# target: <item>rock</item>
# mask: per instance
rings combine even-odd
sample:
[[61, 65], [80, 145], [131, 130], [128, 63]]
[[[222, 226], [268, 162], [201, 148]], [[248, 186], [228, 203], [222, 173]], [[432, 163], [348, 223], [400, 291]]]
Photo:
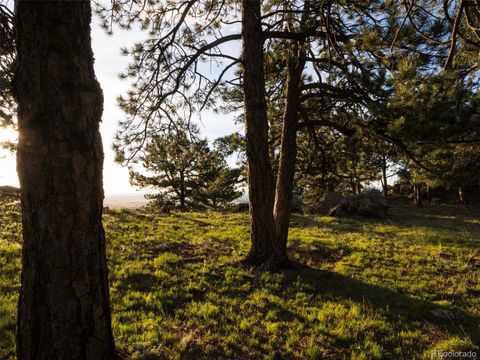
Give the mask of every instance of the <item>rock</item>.
[[319, 204], [312, 209], [312, 212], [316, 214], [330, 216], [338, 216], [334, 214], [338, 211], [340, 211], [339, 207], [346, 205], [346, 200], [340, 193], [336, 192], [330, 192], [325, 194]]
[[359, 215], [364, 217], [375, 218], [382, 218], [380, 219], [386, 218], [387, 214], [386, 213], [386, 208], [379, 204], [371, 203], [370, 203], [366, 205], [358, 208], [357, 213]]
[[441, 309], [439, 308], [437, 309], [433, 309], [429, 311], [431, 314], [437, 318], [444, 319], [454, 319], [455, 317], [454, 313], [453, 313], [450, 311], [445, 309]]
[[377, 190], [369, 190], [356, 195], [351, 197], [346, 200], [354, 210], [357, 215], [370, 218], [385, 218], [387, 214], [387, 201], [381, 192]]
[[369, 197], [372, 202], [375, 203], [379, 204], [385, 207], [386, 209], [388, 206], [388, 204], [387, 199], [386, 199], [381, 191], [375, 189], [372, 189], [365, 191], [361, 194], [363, 194]]
[[232, 212], [248, 212], [249, 210], [249, 204], [247, 203], [236, 203], [238, 204], [234, 204], [231, 209]]
[[353, 196], [347, 198], [347, 204], [348, 202], [350, 212], [356, 215], [369, 218], [386, 218], [388, 209], [387, 202], [383, 195], [380, 191], [372, 189]]
[[387, 202], [380, 191], [376, 190], [370, 190], [345, 198], [340, 194], [335, 192], [327, 193], [317, 207], [315, 207], [314, 212], [318, 214], [330, 216], [341, 217], [360, 216], [370, 218], [385, 218], [387, 214]]
[[339, 217], [348, 217], [350, 214], [350, 212], [348, 207], [346, 203], [342, 203], [331, 209], [329, 211], [327, 214], [328, 216]]
[[292, 212], [300, 213], [304, 213], [306, 205], [304, 204], [302, 200], [299, 196], [293, 195], [291, 208]]

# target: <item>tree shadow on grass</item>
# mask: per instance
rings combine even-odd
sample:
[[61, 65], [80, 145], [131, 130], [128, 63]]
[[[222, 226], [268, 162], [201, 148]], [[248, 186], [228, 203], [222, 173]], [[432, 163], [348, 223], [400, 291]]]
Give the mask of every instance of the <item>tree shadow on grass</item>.
[[301, 263], [305, 266], [320, 266], [323, 264], [329, 264], [333, 265], [342, 259], [352, 254], [353, 249], [345, 245], [333, 247], [328, 247], [324, 244], [320, 242], [315, 242], [306, 247], [302, 246], [300, 241], [295, 241], [293, 238], [290, 242], [289, 251], [290, 257], [296, 262]]
[[310, 217], [297, 214], [292, 216], [291, 228], [320, 228], [327, 229], [332, 233], [340, 235], [353, 232], [363, 232], [365, 226], [370, 227], [373, 232], [380, 236], [384, 236], [386, 230], [381, 228], [375, 230], [375, 226], [390, 225], [402, 231], [420, 230], [424, 231], [426, 236], [421, 238], [423, 242], [430, 244], [437, 245], [441, 244], [447, 246], [458, 246], [468, 249], [477, 249], [480, 245], [480, 222], [473, 222], [473, 220], [462, 216], [452, 210], [448, 215], [438, 215], [430, 209], [409, 209], [405, 213], [396, 209], [386, 220], [358, 218], [333, 218], [329, 221], [322, 221]]
[[389, 208], [386, 219], [377, 219], [361, 217], [331, 217], [323, 216], [331, 219], [331, 221], [323, 221], [317, 219], [322, 215], [314, 215], [292, 214], [291, 226], [300, 228], [311, 227], [326, 227], [339, 230], [352, 231], [362, 230], [363, 225], [375, 225], [390, 224], [408, 227], [414, 226], [429, 227], [439, 230], [456, 230], [465, 229], [480, 233], [480, 209], [476, 207], [456, 206], [442, 206], [417, 208], [412, 206], [400, 206], [396, 205]]
[[331, 230], [335, 232], [346, 232], [361, 231], [362, 227], [364, 223], [383, 223], [382, 221], [376, 220], [370, 220], [362, 218], [345, 218], [329, 217], [330, 221], [325, 221], [319, 220], [313, 217], [299, 214], [292, 214], [290, 228], [325, 228]]
[[458, 219], [439, 219], [435, 221], [421, 220], [420, 222], [417, 217], [414, 220], [410, 221], [403, 219], [394, 223], [395, 226], [402, 231], [421, 231], [423, 234], [418, 240], [425, 244], [436, 245], [440, 245], [450, 247], [462, 248], [466, 250], [477, 250], [480, 246], [480, 225], [466, 223]]
[[152, 274], [146, 273], [133, 273], [126, 275], [123, 280], [120, 287], [124, 290], [131, 290], [141, 292], [145, 292], [149, 291], [153, 288], [155, 288], [160, 281], [158, 277]]
[[170, 216], [178, 218], [184, 221], [191, 222], [192, 222], [196, 225], [201, 228], [211, 226], [212, 224], [208, 222], [194, 218], [191, 214], [178, 212], [173, 212], [175, 213], [171, 213]]
[[[359, 280], [330, 271], [321, 270], [299, 264], [295, 267], [285, 272], [284, 286], [288, 286], [299, 279], [303, 282], [309, 284], [314, 293], [330, 297], [334, 300], [340, 298], [347, 299], [379, 309], [388, 309], [387, 313], [391, 320], [398, 321], [406, 324], [419, 321], [437, 325], [443, 327], [449, 334], [462, 336], [468, 334], [474, 343], [480, 343], [480, 330], [477, 326], [480, 322], [480, 317], [471, 315], [463, 311], [440, 306], [428, 301], [414, 298], [403, 293], [379, 286], [368, 284]], [[435, 316], [430, 312], [435, 309], [445, 310], [452, 315], [441, 318]]]
[[[446, 337], [457, 335], [461, 337], [468, 335], [474, 343], [480, 343], [480, 317], [472, 315], [455, 307], [443, 307], [430, 301], [419, 299], [395, 289], [369, 284], [360, 280], [333, 272], [303, 265], [298, 266], [283, 273], [281, 288], [274, 294], [281, 298], [296, 295], [291, 289], [298, 283], [306, 285], [304, 290], [314, 295], [318, 306], [325, 301], [336, 301], [349, 300], [359, 304], [364, 308], [380, 311], [387, 321], [397, 324], [403, 329], [414, 331], [432, 327], [439, 328]], [[254, 292], [262, 289], [261, 272], [255, 270], [227, 289], [218, 285], [224, 281], [226, 271], [241, 265], [231, 264], [206, 271], [204, 275], [209, 285], [205, 290], [194, 289], [186, 291], [173, 301], [164, 304], [162, 313], [172, 317], [192, 300], [201, 302], [205, 300], [205, 294], [217, 292], [222, 287], [222, 295], [246, 302]], [[388, 224], [389, 221], [349, 219], [336, 219], [324, 222], [299, 215], [294, 215], [294, 227], [319, 227], [330, 228], [337, 233], [357, 231], [362, 231], [364, 225]], [[202, 262], [214, 263], [218, 254], [225, 255], [224, 251], [212, 251], [211, 244], [198, 248], [182, 242], [170, 247], [160, 249], [160, 253], [167, 250], [182, 256], [181, 264]], [[180, 358], [191, 359], [218, 359], [227, 358], [220, 346], [209, 352], [193, 342], [183, 349]], [[136, 291], [149, 291], [156, 286], [161, 286], [161, 280], [147, 274], [137, 274], [124, 280]], [[261, 310], [264, 317], [269, 310], [278, 313], [284, 322], [297, 321], [309, 321], [279, 304], [269, 303]], [[314, 248], [315, 256], [333, 264], [343, 256], [350, 254], [350, 249], [324, 248]], [[424, 221], [415, 216], [396, 219], [393, 225], [402, 228], [412, 227], [412, 221], [417, 221], [424, 226]], [[351, 344], [341, 339], [336, 339], [334, 343], [349, 354]], [[453, 315], [441, 318], [430, 312], [435, 309], [447, 310]], [[160, 355], [150, 352], [142, 355], [141, 359], [163, 359]], [[242, 349], [238, 347], [238, 359], [248, 358]], [[456, 304], [461, 303], [461, 296], [448, 296]], [[298, 248], [298, 258], [305, 258], [303, 251], [313, 251]], [[393, 344], [385, 344], [388, 352], [393, 353]], [[452, 219], [453, 226], [461, 226], [457, 219]], [[436, 219], [430, 226], [438, 230]], [[191, 219], [182, 213], [179, 218]], [[241, 285], [249, 282], [250, 287], [241, 287]], [[151, 308], [152, 313], [158, 312], [158, 309]], [[277, 359], [283, 359], [281, 355]]]
[[126, 208], [116, 209], [111, 209], [105, 206], [104, 211], [104, 215], [109, 215], [113, 217], [118, 221], [123, 223], [127, 223], [131, 222], [135, 223], [137, 221], [148, 221], [152, 220], [152, 217], [144, 212], [143, 210], [139, 209], [130, 209]]
[[480, 234], [480, 222], [474, 222], [480, 218], [480, 209], [475, 207], [457, 206], [440, 206], [419, 208], [395, 206], [390, 211], [390, 218], [394, 224], [403, 227], [423, 227], [443, 231], [458, 231], [465, 230]]
[[[313, 295], [315, 300], [314, 306], [319, 306], [323, 302], [329, 301], [340, 302], [348, 300], [358, 304], [366, 311], [372, 310], [373, 314], [379, 310], [387, 321], [396, 324], [405, 329], [414, 331], [420, 328], [422, 324], [441, 329], [442, 333], [450, 337], [456, 335], [463, 337], [467, 334], [474, 343], [480, 343], [480, 332], [478, 328], [480, 318], [459, 310], [440, 306], [429, 301], [415, 298], [396, 290], [366, 283], [362, 281], [330, 271], [322, 270], [297, 263], [294, 268], [283, 271], [280, 286], [274, 290], [264, 287], [261, 280], [263, 273], [259, 270], [253, 270], [240, 279], [240, 283], [248, 283], [252, 285], [246, 290], [239, 291], [238, 284], [230, 285], [232, 291], [226, 291], [224, 286], [220, 295], [237, 299], [241, 302], [248, 301], [254, 292], [265, 289], [272, 294], [284, 299], [295, 297], [297, 292], [291, 290], [300, 284], [301, 291]], [[215, 269], [215, 273], [205, 275], [209, 278], [210, 287], [200, 294], [186, 293], [171, 303], [165, 313], [174, 316], [176, 312], [193, 300], [198, 301], [204, 301], [204, 293], [217, 291], [218, 282], [222, 280], [228, 267]], [[296, 312], [280, 303], [271, 302], [267, 298], [261, 306], [262, 318], [269, 312], [277, 313], [280, 320], [287, 323], [296, 321], [305, 322], [309, 321]], [[205, 350], [195, 342], [191, 342], [182, 351], [181, 358], [190, 359], [221, 359], [226, 357], [221, 346], [209, 351]], [[128, 280], [144, 289], [150, 283], [151, 287], [158, 285], [158, 280], [144, 273], [140, 279], [136, 275]], [[330, 337], [338, 348], [346, 354], [351, 352], [350, 343], [329, 333], [323, 335]], [[430, 312], [435, 309], [443, 309], [451, 313], [452, 317], [438, 318]], [[156, 355], [153, 351], [142, 355], [141, 359], [162, 359], [161, 355]], [[288, 358], [288, 354], [284, 354], [280, 344], [278, 351], [278, 359]], [[237, 358], [244, 359], [249, 358], [239, 346]], [[393, 354], [395, 344], [384, 344], [388, 352]], [[267, 338], [260, 337], [259, 343], [268, 342]], [[232, 267], [241, 266], [233, 263]], [[154, 313], [156, 309], [148, 309]]]

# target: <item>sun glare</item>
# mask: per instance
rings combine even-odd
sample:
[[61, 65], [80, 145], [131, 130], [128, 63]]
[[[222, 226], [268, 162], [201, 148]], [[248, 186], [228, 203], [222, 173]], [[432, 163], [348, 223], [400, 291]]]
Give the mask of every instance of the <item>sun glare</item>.
[[[15, 154], [8, 150], [0, 146], [0, 185], [8, 185], [17, 186], [19, 185], [18, 178], [16, 170], [16, 161]], [[18, 136], [18, 132], [13, 129], [10, 128], [6, 129], [0, 129], [0, 143], [11, 142], [16, 143]]]
[[0, 132], [0, 143], [3, 142], [16, 142], [18, 137], [18, 132], [15, 130], [11, 128], [7, 128], [5, 129], [1, 129]]

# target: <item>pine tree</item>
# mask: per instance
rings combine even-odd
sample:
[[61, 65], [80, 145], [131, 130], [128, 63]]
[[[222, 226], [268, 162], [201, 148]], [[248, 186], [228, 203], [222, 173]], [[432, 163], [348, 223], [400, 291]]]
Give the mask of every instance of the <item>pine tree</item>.
[[216, 208], [227, 205], [241, 195], [237, 188], [239, 183], [240, 169], [229, 169], [223, 155], [218, 150], [211, 150], [206, 139], [199, 138], [199, 128], [191, 124], [179, 122], [175, 128], [153, 136], [145, 147], [144, 155], [139, 158], [139, 162], [146, 175], [130, 167], [130, 179], [132, 184], [140, 187], [157, 189], [158, 193], [148, 194], [147, 197], [155, 200], [156, 205], [162, 207], [177, 208], [183, 211], [188, 209], [205, 207], [210, 208]]

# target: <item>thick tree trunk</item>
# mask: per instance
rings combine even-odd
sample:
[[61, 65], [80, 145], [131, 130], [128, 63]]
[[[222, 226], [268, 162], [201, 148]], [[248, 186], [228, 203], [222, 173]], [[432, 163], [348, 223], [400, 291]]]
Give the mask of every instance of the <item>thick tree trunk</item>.
[[244, 80], [244, 99], [246, 131], [249, 195], [249, 203], [251, 222], [251, 248], [246, 262], [268, 268], [275, 268], [286, 261], [286, 254], [276, 241], [273, 212], [274, 198], [274, 179], [269, 155], [267, 109], [265, 97], [265, 90], [263, 41], [260, 12], [260, 0], [242, 0], [243, 50]]
[[16, 0], [17, 63], [15, 89], [18, 105], [18, 118], [19, 136], [17, 167], [22, 190], [23, 232], [22, 274], [18, 313], [17, 356], [19, 360], [67, 359], [71, 360], [110, 359], [114, 358], [114, 344], [111, 330], [105, 240], [102, 224], [102, 204], [103, 200], [102, 177], [103, 152], [99, 130], [103, 104], [102, 92], [94, 73], [90, 34], [91, 7], [88, 0], [46, 2]]
[[299, 89], [301, 78], [305, 64], [305, 58], [304, 49], [297, 46], [293, 47], [292, 53], [288, 60], [288, 67], [286, 95], [286, 100], [283, 119], [280, 156], [276, 187], [274, 210], [275, 226], [277, 241], [282, 250], [286, 253], [289, 225], [291, 213], [297, 150], [297, 129], [299, 117]]

